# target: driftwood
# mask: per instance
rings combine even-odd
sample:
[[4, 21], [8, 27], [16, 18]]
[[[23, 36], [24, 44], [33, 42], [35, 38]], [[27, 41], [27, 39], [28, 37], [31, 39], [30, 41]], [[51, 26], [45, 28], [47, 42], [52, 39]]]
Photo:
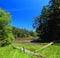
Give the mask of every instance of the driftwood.
[[39, 58], [44, 58], [44, 57], [36, 53], [37, 52], [44, 49], [53, 44], [54, 44], [54, 42], [50, 42], [50, 43], [44, 46], [40, 49], [35, 51], [36, 52], [33, 52], [24, 48], [25, 47], [17, 47], [13, 45], [11, 46], [15, 49], [17, 49], [23, 51], [23, 52], [31, 55], [36, 56]]
[[50, 43], [44, 46], [40, 49], [35, 51], [36, 52], [37, 52], [44, 49], [53, 44], [54, 44], [54, 42], [50, 42]]
[[25, 47], [17, 47], [12, 45], [14, 49], [17, 49], [23, 51], [25, 53], [29, 54], [33, 56], [35, 56], [39, 58], [44, 58], [44, 57], [40, 55], [35, 52], [33, 52], [24, 48]]

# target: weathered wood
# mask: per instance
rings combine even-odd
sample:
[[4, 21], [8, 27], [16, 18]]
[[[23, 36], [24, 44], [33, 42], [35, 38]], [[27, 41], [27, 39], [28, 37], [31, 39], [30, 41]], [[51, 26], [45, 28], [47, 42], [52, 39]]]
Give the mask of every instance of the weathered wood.
[[44, 57], [36, 53], [37, 52], [44, 49], [53, 44], [54, 44], [54, 42], [50, 42], [50, 43], [44, 46], [40, 49], [35, 51], [36, 52], [33, 52], [24, 48], [25, 47], [17, 47], [13, 45], [11, 46], [15, 49], [18, 49], [24, 52], [25, 53], [35, 56], [37, 56], [39, 58], [44, 58]]
[[44, 58], [44, 57], [40, 55], [35, 52], [33, 52], [24, 48], [25, 47], [19, 47], [13, 46], [14, 49], [17, 49], [23, 51], [25, 53], [29, 54], [33, 56], [37, 56], [39, 58]]
[[49, 46], [52, 46], [50, 45], [54, 44], [54, 42], [50, 42], [50, 43], [44, 46], [40, 49], [35, 51], [36, 52], [37, 52], [46, 48]]

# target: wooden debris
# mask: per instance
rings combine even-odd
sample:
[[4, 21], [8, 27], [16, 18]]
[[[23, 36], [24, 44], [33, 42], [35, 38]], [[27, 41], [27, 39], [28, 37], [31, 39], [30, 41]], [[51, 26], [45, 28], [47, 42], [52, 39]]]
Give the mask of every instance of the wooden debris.
[[50, 42], [50, 43], [44, 46], [40, 49], [35, 51], [36, 52], [37, 52], [46, 48], [49, 46], [52, 46], [50, 45], [54, 44], [54, 42]]
[[33, 56], [35, 56], [39, 58], [44, 58], [44, 57], [40, 55], [35, 52], [33, 52], [24, 48], [25, 47], [19, 47], [13, 46], [14, 49], [17, 49], [23, 51], [25, 53], [29, 54]]

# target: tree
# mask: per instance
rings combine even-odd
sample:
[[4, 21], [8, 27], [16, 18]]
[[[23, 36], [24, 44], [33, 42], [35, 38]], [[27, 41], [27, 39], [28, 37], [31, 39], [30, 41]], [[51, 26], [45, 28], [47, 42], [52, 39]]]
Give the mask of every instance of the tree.
[[5, 10], [0, 9], [0, 46], [3, 46], [12, 42], [14, 38], [13, 34], [12, 33], [12, 28], [10, 24], [11, 22], [11, 17], [9, 13], [4, 11]]
[[35, 20], [34, 26], [35, 26], [37, 33], [38, 31], [38, 35], [42, 40], [46, 41], [50, 41], [59, 40], [60, 38], [59, 34], [60, 36], [60, 25], [59, 27], [60, 23], [60, 0], [50, 0], [49, 5], [43, 7], [40, 17], [39, 15]]
[[13, 27], [12, 31], [16, 39], [21, 38], [33, 37], [37, 37], [37, 33], [26, 29], [24, 29]]

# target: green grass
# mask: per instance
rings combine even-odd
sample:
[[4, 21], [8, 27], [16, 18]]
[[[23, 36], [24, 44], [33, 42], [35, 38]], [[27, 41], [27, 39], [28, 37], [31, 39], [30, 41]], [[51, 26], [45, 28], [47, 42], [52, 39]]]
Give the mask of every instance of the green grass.
[[41, 48], [43, 46], [39, 45], [35, 45], [25, 44], [13, 44], [16, 46], [21, 47], [25, 47], [23, 48], [27, 49], [31, 51], [34, 51]]
[[37, 52], [41, 54], [46, 58], [60, 58], [60, 46], [56, 45], [53, 45], [49, 47], [44, 49], [45, 50], [43, 50]]
[[[37, 52], [39, 54], [45, 57], [46, 58], [60, 58], [60, 44], [54, 44], [56, 45], [52, 45], [44, 49]], [[39, 49], [43, 47], [42, 45], [33, 46], [28, 44], [14, 44], [17, 46], [24, 47], [29, 50], [34, 51]]]
[[[9, 45], [10, 46], [1, 47], [0, 50], [0, 58], [35, 58], [35, 57], [28, 54], [26, 54], [23, 52], [19, 50], [11, 48], [13, 47]], [[43, 50], [36, 52], [39, 54], [45, 57], [46, 58], [60, 58], [60, 45], [54, 45], [50, 46], [46, 48]], [[34, 46], [27, 44], [13, 44], [13, 45], [21, 47], [24, 47], [29, 50], [34, 51], [41, 48], [42, 46], [43, 45], [38, 45]]]
[[35, 58], [33, 56], [26, 54], [23, 52], [19, 50], [15, 49], [14, 49], [10, 46], [6, 46], [1, 48], [0, 49], [0, 58]]

